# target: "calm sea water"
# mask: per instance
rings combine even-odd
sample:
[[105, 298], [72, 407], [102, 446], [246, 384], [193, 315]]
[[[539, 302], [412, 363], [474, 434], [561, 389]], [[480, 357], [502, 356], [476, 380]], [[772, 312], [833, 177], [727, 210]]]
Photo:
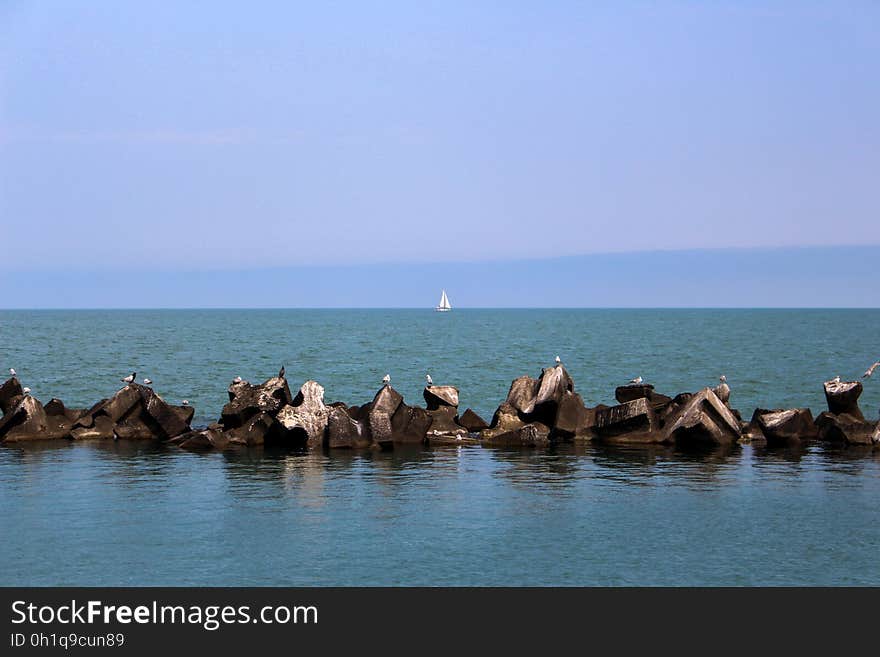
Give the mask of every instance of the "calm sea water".
[[[1, 585], [194, 585], [525, 584], [880, 584], [880, 450], [823, 447], [777, 450], [749, 446], [703, 452], [682, 452], [667, 448], [562, 447], [553, 450], [515, 451], [475, 447], [371, 453], [289, 453], [255, 450], [201, 455], [141, 443], [61, 444], [0, 447], [0, 527], [6, 558], [0, 561]], [[215, 311], [0, 311], [0, 368], [14, 367], [40, 400], [60, 397], [70, 406], [86, 406], [114, 392], [131, 369], [154, 380], [154, 388], [170, 401], [190, 400], [202, 425], [217, 418], [232, 376], [262, 381], [284, 364], [291, 384], [313, 377], [325, 385], [328, 401], [368, 402], [386, 371], [409, 402], [419, 403], [425, 370], [438, 382], [459, 385], [463, 402], [489, 418], [515, 376], [538, 373], [559, 353], [588, 404], [613, 402], [613, 387], [639, 374], [666, 394], [695, 390], [727, 374], [734, 403], [747, 417], [755, 406], [825, 406], [820, 382], [836, 374], [851, 379], [880, 357], [880, 311], [661, 310], [397, 311]], [[861, 405], [867, 416], [878, 416], [880, 380], [868, 381]]]

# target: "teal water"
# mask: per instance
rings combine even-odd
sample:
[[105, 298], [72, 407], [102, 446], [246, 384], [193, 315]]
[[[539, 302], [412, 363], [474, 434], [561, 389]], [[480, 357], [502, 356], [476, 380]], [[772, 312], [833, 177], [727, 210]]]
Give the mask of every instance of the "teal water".
[[[623, 449], [589, 445], [536, 451], [513, 451], [475, 447], [371, 453], [288, 453], [257, 450], [198, 455], [159, 446], [123, 443], [0, 446], [0, 528], [6, 557], [0, 561], [0, 585], [67, 585], [650, 584], [880, 584], [880, 450], [826, 447], [778, 450], [750, 446], [696, 453], [664, 448]], [[14, 367], [40, 400], [60, 397], [70, 406], [86, 406], [118, 389], [118, 379], [133, 370], [154, 380], [155, 389], [171, 402], [187, 398], [196, 408], [196, 424], [218, 417], [228, 381], [235, 375], [261, 381], [285, 364], [291, 384], [314, 377], [325, 386], [328, 400], [369, 401], [386, 371], [409, 402], [418, 403], [426, 369], [436, 382], [460, 385], [462, 402], [488, 417], [517, 375], [536, 374], [559, 353], [588, 404], [612, 401], [614, 387], [639, 374], [666, 394], [695, 390], [727, 374], [734, 404], [747, 417], [756, 405], [824, 407], [820, 381], [836, 375], [853, 378], [880, 356], [880, 310], [669, 310], [389, 311], [0, 311], [0, 368]], [[861, 405], [867, 416], [878, 416], [880, 380], [867, 382]]]

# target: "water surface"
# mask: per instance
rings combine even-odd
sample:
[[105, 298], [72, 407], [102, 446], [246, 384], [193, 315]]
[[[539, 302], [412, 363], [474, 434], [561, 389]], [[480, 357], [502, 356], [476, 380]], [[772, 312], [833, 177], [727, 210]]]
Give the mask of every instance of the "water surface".
[[[660, 584], [880, 584], [880, 451], [822, 446], [776, 450], [748, 446], [696, 453], [663, 448], [567, 446], [549, 450], [505, 450], [476, 447], [377, 452], [290, 453], [260, 450], [197, 454], [141, 443], [60, 444], [0, 447], [0, 525], [6, 557], [0, 563], [0, 584], [73, 585]], [[262, 381], [285, 363], [291, 383], [315, 377], [326, 387], [328, 400], [368, 401], [387, 371], [409, 402], [418, 402], [426, 369], [436, 382], [460, 385], [462, 402], [488, 417], [504, 396], [513, 377], [536, 373], [559, 353], [588, 404], [612, 402], [614, 387], [638, 374], [667, 394], [700, 388], [725, 373], [732, 387], [732, 401], [747, 417], [755, 406], [823, 406], [821, 380], [837, 374], [851, 379], [877, 358], [879, 311], [665, 311], [423, 311], [0, 311], [0, 368], [14, 366], [39, 398], [61, 397], [71, 406], [86, 406], [118, 389], [118, 379], [133, 370], [154, 380], [157, 391], [171, 401], [190, 399], [199, 424], [218, 417], [228, 381], [235, 375]], [[861, 403], [866, 415], [876, 416], [879, 387], [869, 380]]]

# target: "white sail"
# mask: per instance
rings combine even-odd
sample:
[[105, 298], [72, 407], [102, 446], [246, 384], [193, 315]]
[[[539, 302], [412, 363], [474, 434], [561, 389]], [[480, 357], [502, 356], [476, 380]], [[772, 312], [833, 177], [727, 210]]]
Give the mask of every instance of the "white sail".
[[445, 290], [445, 288], [442, 292], [440, 301], [439, 305], [434, 310], [441, 311], [447, 311], [451, 310], [451, 305]]

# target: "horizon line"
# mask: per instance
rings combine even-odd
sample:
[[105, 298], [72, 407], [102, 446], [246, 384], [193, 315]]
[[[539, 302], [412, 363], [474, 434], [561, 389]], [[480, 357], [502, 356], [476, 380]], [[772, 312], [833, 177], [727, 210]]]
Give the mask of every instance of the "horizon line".
[[[197, 310], [236, 311], [264, 310], [275, 311], [303, 310], [314, 311], [378, 311], [399, 310], [435, 312], [434, 307], [409, 306], [366, 307], [302, 306], [174, 306], [132, 307], [0, 307], [0, 312], [57, 311], [193, 311]], [[665, 311], [682, 310], [810, 310], [824, 311], [837, 310], [841, 311], [852, 310], [880, 310], [880, 306], [522, 306], [516, 307], [510, 306], [455, 307], [449, 312], [490, 310], [494, 311], [547, 310], [652, 310]]]

